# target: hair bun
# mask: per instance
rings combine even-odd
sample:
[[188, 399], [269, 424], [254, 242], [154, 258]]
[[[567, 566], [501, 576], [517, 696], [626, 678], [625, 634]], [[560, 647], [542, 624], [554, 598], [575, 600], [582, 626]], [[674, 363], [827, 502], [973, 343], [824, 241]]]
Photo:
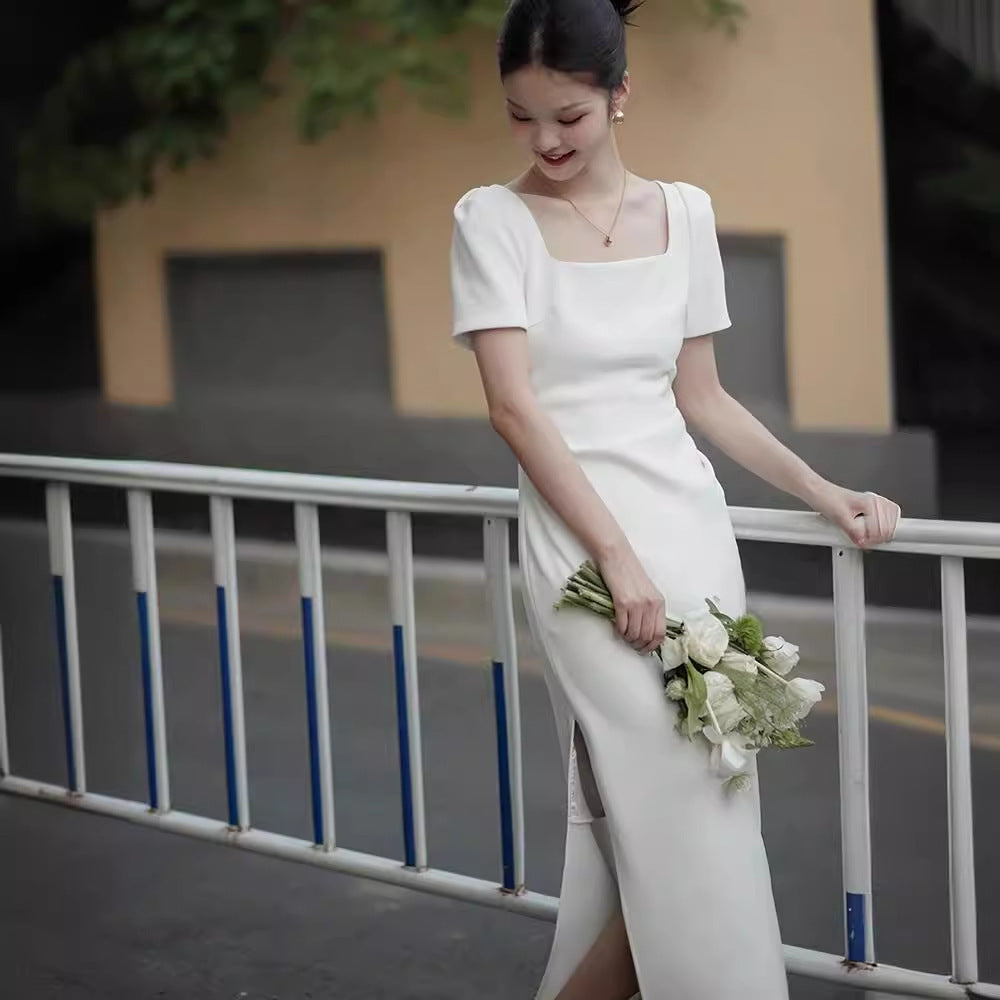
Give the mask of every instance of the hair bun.
[[643, 4], [644, 0], [608, 0], [626, 25], [632, 23], [627, 19]]

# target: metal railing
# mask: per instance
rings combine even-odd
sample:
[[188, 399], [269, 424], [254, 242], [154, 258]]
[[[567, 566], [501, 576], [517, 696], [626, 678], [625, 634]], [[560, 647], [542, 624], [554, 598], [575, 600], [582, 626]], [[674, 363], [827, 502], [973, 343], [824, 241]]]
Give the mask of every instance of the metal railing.
[[[4, 714], [2, 647], [0, 651], [0, 789], [239, 848], [554, 921], [559, 900], [524, 886], [524, 825], [517, 657], [509, 559], [508, 524], [517, 517], [517, 491], [503, 488], [384, 481], [159, 463], [0, 455], [0, 475], [45, 482], [66, 748], [67, 786], [61, 787], [11, 775]], [[940, 557], [944, 640], [952, 976], [876, 964], [874, 952], [870, 828], [863, 556], [835, 528], [813, 513], [734, 507], [729, 512], [740, 539], [821, 546], [831, 549], [834, 597], [845, 933], [844, 957], [785, 944], [786, 968], [792, 973], [865, 989], [927, 997], [1000, 997], [1000, 986], [978, 982], [964, 558], [1000, 559], [1000, 524], [903, 519], [885, 551], [928, 554]], [[415, 631], [411, 515], [420, 511], [482, 517], [491, 641], [501, 827], [500, 880], [494, 883], [428, 866]], [[375, 509], [386, 515], [401, 787], [403, 858], [399, 860], [348, 850], [336, 844], [318, 513], [320, 505]], [[299, 566], [313, 821], [313, 842], [250, 827], [233, 512], [234, 497], [293, 503]], [[145, 804], [87, 792], [82, 719], [70, 499], [73, 482], [126, 490], [140, 641], [149, 795]], [[170, 801], [151, 490], [207, 495], [210, 499], [225, 747], [228, 823], [171, 809]]]

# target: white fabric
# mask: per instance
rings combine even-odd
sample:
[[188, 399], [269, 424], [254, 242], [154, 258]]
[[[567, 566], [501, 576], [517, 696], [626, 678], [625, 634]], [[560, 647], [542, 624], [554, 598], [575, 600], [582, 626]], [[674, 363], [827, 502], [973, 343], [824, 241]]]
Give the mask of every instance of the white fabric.
[[[557, 927], [537, 1000], [552, 1000], [618, 907], [623, 910], [643, 1000], [708, 997], [714, 1000], [785, 1000], [788, 994], [767, 858], [760, 834], [759, 792], [726, 793], [709, 769], [708, 751], [675, 732], [676, 708], [665, 697], [656, 659], [636, 653], [602, 620], [582, 611], [552, 609], [562, 584], [588, 554], [520, 469], [519, 543], [528, 618], [546, 657], [545, 673], [568, 774], [566, 850]], [[671, 389], [682, 340], [730, 326], [710, 198], [696, 186], [661, 183], [669, 215], [669, 244], [664, 254], [614, 262], [592, 263], [557, 261], [549, 255], [534, 217], [521, 197], [499, 184], [472, 190], [456, 204], [452, 267], [455, 337], [466, 347], [473, 330], [521, 326], [527, 330], [534, 392], [623, 530], [674, 616], [704, 608], [704, 597], [714, 597], [732, 614], [746, 606], [742, 571], [722, 486], [689, 435]], [[584, 735], [605, 819], [595, 819], [581, 789], [573, 725]]]

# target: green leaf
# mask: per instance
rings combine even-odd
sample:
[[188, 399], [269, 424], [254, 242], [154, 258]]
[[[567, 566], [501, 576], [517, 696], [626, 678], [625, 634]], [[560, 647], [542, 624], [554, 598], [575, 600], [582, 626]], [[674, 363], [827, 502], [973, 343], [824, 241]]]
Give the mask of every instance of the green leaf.
[[689, 737], [694, 735], [702, 728], [701, 717], [707, 713], [708, 695], [707, 686], [701, 672], [687, 660], [685, 667], [687, 678], [687, 689], [684, 694], [684, 702], [687, 707], [687, 714], [685, 719], [686, 731]]
[[729, 628], [733, 625], [734, 621], [729, 615], [723, 612], [713, 600], [709, 598], [705, 598], [705, 602], [711, 614], [717, 618], [722, 624]]
[[787, 729], [777, 730], [772, 733], [770, 737], [771, 745], [777, 748], [784, 749], [810, 746], [814, 745], [814, 742], [804, 737], [794, 728], [785, 728]]

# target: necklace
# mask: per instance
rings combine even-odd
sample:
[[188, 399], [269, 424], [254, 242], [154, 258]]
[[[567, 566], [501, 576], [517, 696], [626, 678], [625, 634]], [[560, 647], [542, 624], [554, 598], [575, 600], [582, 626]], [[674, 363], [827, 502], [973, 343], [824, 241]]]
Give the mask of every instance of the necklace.
[[569, 203], [574, 210], [593, 228], [597, 230], [604, 238], [604, 246], [609, 247], [613, 245], [612, 233], [617, 222], [623, 205], [624, 197], [627, 184], [628, 174], [627, 169], [623, 176], [623, 180], [621, 192], [617, 208], [613, 219], [611, 225], [607, 231], [603, 230], [598, 226], [581, 211], [571, 199], [563, 195], [557, 195]]

